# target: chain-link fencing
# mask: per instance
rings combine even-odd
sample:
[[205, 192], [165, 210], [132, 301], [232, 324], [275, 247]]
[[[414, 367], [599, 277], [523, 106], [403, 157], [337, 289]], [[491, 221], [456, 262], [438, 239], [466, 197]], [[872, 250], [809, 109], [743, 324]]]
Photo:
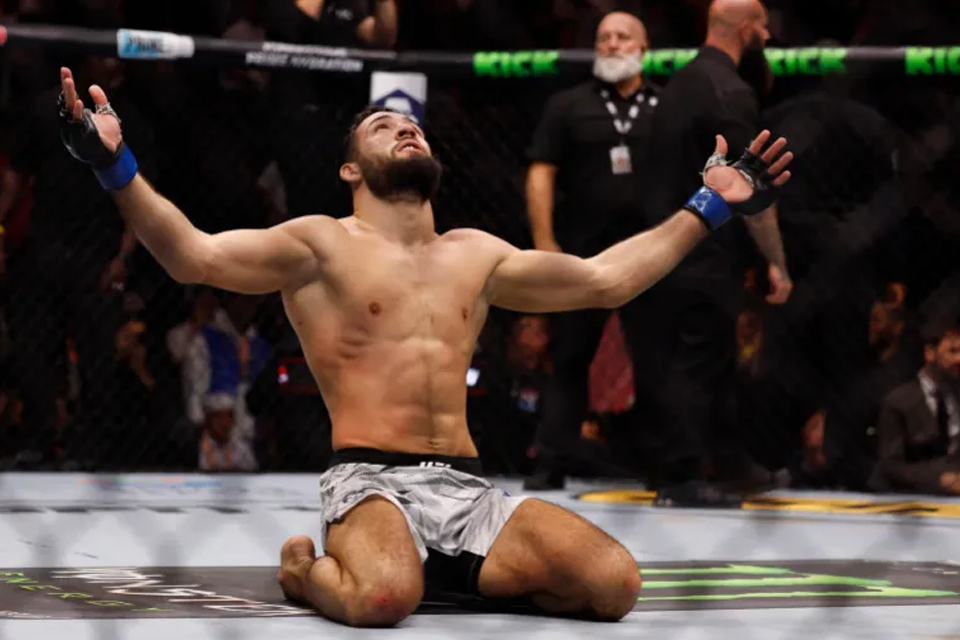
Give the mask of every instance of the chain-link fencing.
[[[351, 213], [350, 195], [337, 172], [350, 119], [371, 100], [369, 71], [384, 68], [427, 70], [426, 129], [446, 172], [434, 206], [440, 231], [464, 225], [489, 231], [522, 248], [531, 246], [524, 191], [527, 147], [548, 95], [585, 78], [590, 52], [491, 52], [472, 54], [394, 54], [195, 39], [188, 44], [172, 34], [121, 36], [121, 59], [102, 57], [118, 47], [116, 34], [11, 25], [7, 46], [29, 47], [34, 65], [53, 71], [38, 87], [12, 101], [5, 133], [5, 195], [12, 199], [5, 224], [3, 465], [8, 469], [317, 471], [329, 454], [329, 417], [277, 295], [254, 297], [179, 285], [163, 272], [147, 251], [125, 240], [122, 219], [89, 171], [66, 153], [56, 131], [56, 66], [72, 64], [80, 85], [96, 82], [106, 87], [145, 176], [204, 232], [266, 227], [291, 217], [319, 213], [340, 217]], [[958, 318], [957, 217], [953, 209], [957, 103], [951, 49], [814, 49], [770, 51], [773, 89], [764, 99], [764, 123], [789, 139], [798, 159], [778, 213], [796, 290], [783, 308], [763, 304], [767, 271], [758, 256], [744, 278], [748, 300], [737, 322], [739, 441], [768, 469], [789, 469], [797, 485], [869, 488], [876, 465], [876, 421], [883, 397], [922, 366], [924, 336]], [[551, 319], [492, 310], [467, 377], [471, 426], [489, 472], [516, 475], [531, 470], [543, 383], [550, 374], [548, 342]], [[631, 413], [632, 375], [617, 317], [613, 316], [590, 372], [590, 415], [584, 417], [583, 438], [606, 440], [628, 465], [637, 452], [619, 446], [626, 433], [644, 428]], [[659, 84], [693, 55], [688, 51], [655, 51], [646, 56], [648, 77]], [[22, 60], [7, 56], [7, 86], [21, 87]]]
[[[4, 134], [4, 273], [0, 459], [5, 470], [317, 472], [330, 454], [329, 417], [277, 296], [238, 296], [174, 283], [141, 246], [127, 255], [121, 218], [90, 174], [64, 151], [55, 127], [56, 69], [67, 57], [81, 84], [105, 85], [147, 177], [204, 232], [263, 227], [306, 214], [349, 215], [350, 195], [337, 178], [344, 135], [353, 115], [370, 100], [366, 73], [326, 74], [275, 68], [289, 58], [259, 45], [194, 43], [196, 61], [129, 60], [124, 63], [63, 53], [72, 47], [104, 55], [114, 34], [65, 37], [63, 30], [25, 29], [7, 39], [11, 45], [36, 35], [30, 63], [46, 68], [52, 79], [13, 101]], [[743, 279], [750, 296], [738, 322], [740, 440], [769, 469], [788, 468], [798, 486], [870, 488], [877, 455], [876, 419], [884, 396], [921, 367], [923, 341], [958, 317], [960, 224], [953, 209], [957, 96], [949, 51], [846, 50], [772, 51], [773, 91], [765, 100], [764, 119], [796, 152], [794, 179], [781, 200], [780, 219], [795, 290], [788, 306], [764, 305], [765, 269], [758, 258]], [[435, 206], [438, 227], [478, 226], [522, 247], [531, 246], [524, 199], [525, 151], [548, 95], [585, 77], [584, 52], [507, 52], [454, 56], [364, 56], [298, 49], [301, 66], [329, 68], [334, 60], [423, 62], [430, 78], [425, 127], [446, 172]], [[242, 520], [238, 540], [256, 562], [275, 557], [289, 521], [262, 517], [265, 510], [313, 513], [314, 500], [278, 491], [251, 509], [262, 478], [221, 478], [203, 493], [154, 504], [111, 475], [74, 494], [50, 498], [58, 510], [117, 511], [112, 531], [51, 528], [42, 499], [14, 476], [4, 476], [5, 488], [25, 502], [4, 521], [21, 542], [28, 540], [35, 568], [104, 562], [83, 553], [116, 552], [130, 566], [181, 567], [214, 550], [225, 526]], [[492, 310], [467, 378], [470, 424], [488, 472], [515, 475], [529, 471], [544, 381], [550, 373], [546, 347], [551, 320]], [[878, 525], [867, 540], [830, 547], [812, 523], [796, 529], [787, 514], [750, 514], [713, 525], [706, 545], [701, 529], [662, 529], [626, 510], [612, 510], [605, 525], [615, 536], [645, 541], [631, 550], [645, 558], [778, 557], [787, 538], [796, 558], [822, 556], [884, 558], [912, 548], [911, 558], [930, 559], [946, 544], [943, 530]], [[590, 417], [584, 421], [583, 438], [606, 440], [627, 465], [637, 452], [620, 446], [639, 426], [631, 411], [632, 375], [622, 333], [614, 315], [590, 372]], [[830, 636], [850, 615], [841, 608], [796, 619], [795, 637]], [[651, 52], [646, 69], [660, 83], [690, 52]], [[732, 614], [723, 625], [728, 633], [754, 638], [756, 629]], [[5, 58], [5, 86], [22, 87], [20, 62]], [[124, 636], [120, 622], [96, 626], [98, 636]], [[249, 626], [218, 626], [225, 637], [250, 635]], [[129, 539], [141, 542], [110, 551], [110, 543]], [[163, 49], [164, 38], [141, 40]], [[491, 633], [511, 629], [494, 620]]]

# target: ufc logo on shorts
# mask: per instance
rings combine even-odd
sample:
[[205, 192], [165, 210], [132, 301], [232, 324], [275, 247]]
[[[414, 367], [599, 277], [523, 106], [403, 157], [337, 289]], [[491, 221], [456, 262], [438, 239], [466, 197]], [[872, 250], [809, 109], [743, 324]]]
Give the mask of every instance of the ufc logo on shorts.
[[426, 461], [422, 462], [418, 465], [422, 468], [449, 468], [452, 466], [446, 463], [431, 461]]

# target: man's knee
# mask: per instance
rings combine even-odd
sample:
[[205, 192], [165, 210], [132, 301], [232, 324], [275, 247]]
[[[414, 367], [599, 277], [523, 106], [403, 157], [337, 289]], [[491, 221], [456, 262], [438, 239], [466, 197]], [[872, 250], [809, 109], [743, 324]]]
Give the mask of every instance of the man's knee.
[[615, 546], [595, 563], [597, 574], [595, 578], [593, 591], [589, 608], [598, 619], [608, 621], [618, 621], [629, 613], [637, 603], [642, 583], [639, 569], [635, 561], [626, 549], [619, 545]]
[[347, 625], [361, 627], [387, 627], [396, 625], [414, 612], [422, 600], [424, 589], [423, 580], [416, 575], [373, 585], [359, 585], [352, 601], [347, 608]]

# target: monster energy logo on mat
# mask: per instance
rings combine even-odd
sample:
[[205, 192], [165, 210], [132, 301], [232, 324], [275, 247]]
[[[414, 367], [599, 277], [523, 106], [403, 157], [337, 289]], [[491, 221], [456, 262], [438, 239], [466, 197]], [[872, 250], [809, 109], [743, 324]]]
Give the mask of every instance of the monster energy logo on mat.
[[[285, 602], [276, 584], [276, 567], [99, 567], [95, 568], [29, 568], [0, 570], [0, 618], [23, 619], [298, 617], [316, 615], [310, 610]], [[725, 609], [843, 607], [879, 605], [960, 604], [960, 567], [949, 564], [823, 561], [784, 561], [780, 562], [644, 563], [638, 568], [645, 582], [634, 611]], [[434, 594], [425, 597], [418, 614], [460, 613], [466, 610], [494, 612], [504, 610], [478, 606], [473, 598], [461, 599]]]
[[914, 563], [809, 561], [789, 561], [773, 563], [698, 563], [679, 566], [675, 563], [651, 564], [642, 566], [643, 586], [637, 609], [644, 610], [717, 608], [741, 609], [746, 608], [857, 606], [907, 604], [960, 603], [960, 568], [949, 565]]

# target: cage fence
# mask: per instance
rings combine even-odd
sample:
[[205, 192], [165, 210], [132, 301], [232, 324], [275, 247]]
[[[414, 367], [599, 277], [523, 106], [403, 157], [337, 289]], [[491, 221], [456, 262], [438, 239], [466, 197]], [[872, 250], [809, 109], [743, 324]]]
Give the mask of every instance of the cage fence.
[[[120, 216], [91, 175], [65, 152], [56, 133], [56, 76], [49, 85], [7, 103], [6, 162], [24, 181], [23, 195], [6, 222], [1, 461], [4, 470], [185, 473], [198, 471], [317, 472], [329, 457], [329, 417], [277, 295], [243, 296], [176, 284], [142, 247], [118, 260], [123, 232]], [[921, 367], [923, 336], [960, 316], [960, 218], [955, 211], [958, 163], [956, 49], [930, 48], [770, 50], [773, 90], [764, 98], [763, 125], [788, 138], [797, 158], [778, 210], [795, 290], [791, 303], [778, 309], [763, 304], [767, 273], [757, 256], [743, 276], [748, 299], [737, 321], [739, 437], [756, 459], [770, 469], [793, 468], [803, 487], [865, 489], [875, 456], [878, 399]], [[424, 126], [446, 173], [434, 206], [440, 231], [466, 225], [487, 230], [524, 249], [531, 246], [524, 195], [526, 150], [548, 95], [587, 78], [590, 51], [391, 53], [187, 38], [176, 34], [96, 32], [35, 25], [8, 25], [4, 52], [26, 49], [55, 71], [62, 56], [76, 61], [78, 75], [105, 84], [146, 177], [204, 232], [266, 227], [292, 217], [319, 213], [340, 217], [351, 214], [350, 195], [336, 175], [352, 116], [370, 102], [370, 74], [378, 71], [423, 72], [429, 84]], [[467, 377], [469, 423], [489, 473], [514, 477], [531, 471], [542, 384], [549, 371], [550, 319], [492, 310]], [[643, 429], [632, 414], [632, 370], [617, 314], [612, 314], [590, 373], [590, 415], [584, 417], [582, 438], [607, 442], [627, 466], [637, 456], [630, 433]], [[180, 551], [169, 535], [139, 519], [134, 534], [162, 566], [180, 565]], [[54, 566], [77, 531], [44, 532], [40, 526], [19, 533], [36, 541], [37, 566]], [[651, 81], [661, 84], [695, 52], [665, 49], [648, 53], [645, 69]], [[276, 538], [276, 523], [245, 516], [245, 535], [264, 545]], [[215, 344], [234, 344], [231, 380], [217, 379]], [[772, 531], [746, 520], [718, 545]], [[226, 453], [210, 442], [225, 430], [236, 444]], [[16, 84], [17, 66], [8, 56], [3, 67], [6, 85]], [[217, 521], [201, 517], [204, 535], [217, 536]], [[109, 489], [105, 493], [90, 504], [110, 507]], [[230, 509], [232, 498], [223, 495], [212, 506]], [[228, 482], [246, 496], [242, 476]]]

